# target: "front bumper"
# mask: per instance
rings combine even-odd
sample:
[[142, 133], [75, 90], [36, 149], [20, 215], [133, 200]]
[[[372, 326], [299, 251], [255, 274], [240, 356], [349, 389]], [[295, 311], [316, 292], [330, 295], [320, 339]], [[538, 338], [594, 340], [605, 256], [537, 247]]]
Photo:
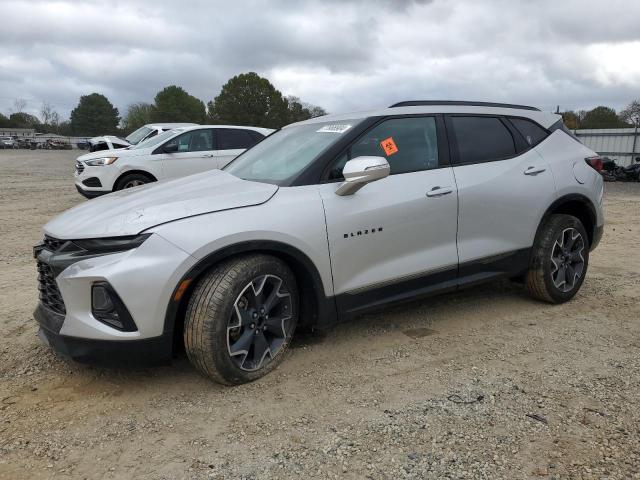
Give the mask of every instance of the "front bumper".
[[38, 337], [60, 355], [78, 362], [114, 367], [136, 365], [156, 365], [169, 363], [171, 359], [173, 336], [168, 332], [156, 337], [139, 340], [122, 341], [89, 339], [62, 335], [60, 331], [64, 317], [39, 304], [34, 312], [34, 317], [40, 325]]
[[78, 192], [86, 198], [90, 199], [95, 198], [99, 196], [111, 193], [110, 191], [102, 190], [89, 190], [84, 188], [79, 185], [81, 184], [76, 183], [76, 188]]
[[[64, 253], [65, 247], [44, 247], [37, 255], [38, 261], [48, 267], [64, 305], [42, 299], [33, 314], [41, 329], [40, 336], [58, 352], [81, 362], [114, 363], [140, 362], [148, 358], [152, 364], [170, 358], [173, 334], [172, 328], [165, 325], [165, 314], [177, 282], [195, 264], [195, 259], [158, 235], [152, 235], [138, 248], [122, 252], [86, 256]], [[95, 318], [92, 312], [91, 291], [94, 284], [107, 281], [121, 299], [135, 324], [136, 331], [121, 331]], [[55, 290], [49, 283], [45, 289], [45, 297]]]

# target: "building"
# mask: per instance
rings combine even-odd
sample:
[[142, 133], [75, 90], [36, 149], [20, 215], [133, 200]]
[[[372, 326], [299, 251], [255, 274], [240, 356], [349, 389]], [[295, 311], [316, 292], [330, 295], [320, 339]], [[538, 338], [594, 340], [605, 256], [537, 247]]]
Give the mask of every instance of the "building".
[[0, 136], [6, 136], [22, 138], [34, 138], [35, 134], [35, 130], [33, 129], [24, 128], [4, 127], [0, 127]]
[[607, 157], [615, 161], [618, 165], [625, 166], [629, 165], [634, 162], [636, 158], [640, 158], [640, 133], [637, 126], [636, 128], [590, 129], [575, 130], [574, 133], [582, 143], [602, 156]]

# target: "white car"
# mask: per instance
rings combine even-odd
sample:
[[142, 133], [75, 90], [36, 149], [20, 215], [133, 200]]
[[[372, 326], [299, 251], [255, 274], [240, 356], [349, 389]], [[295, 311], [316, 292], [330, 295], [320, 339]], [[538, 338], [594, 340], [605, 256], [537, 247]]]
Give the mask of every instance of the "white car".
[[111, 135], [105, 135], [92, 138], [88, 140], [89, 148], [90, 152], [127, 148], [133, 145], [136, 145], [165, 131], [180, 127], [193, 126], [198, 125], [193, 123], [156, 123], [154, 124], [148, 124], [141, 127], [133, 132], [124, 139]]
[[3, 136], [1, 137], [0, 138], [0, 149], [12, 149], [17, 148], [17, 144], [13, 137], [7, 136]]
[[182, 342], [193, 365], [207, 377], [229, 385], [255, 380], [275, 368], [282, 359], [297, 326], [322, 329], [366, 311], [391, 304], [501, 278], [513, 278], [525, 284], [532, 297], [555, 304], [573, 299], [586, 277], [590, 251], [599, 243], [603, 229], [601, 158], [567, 133], [560, 116], [524, 106], [465, 102], [414, 101], [375, 111], [321, 117], [284, 127], [220, 170], [117, 193], [75, 207], [46, 224], [44, 242], [35, 248], [39, 274], [40, 302], [35, 312], [42, 338], [57, 350], [81, 361], [122, 362], [170, 359], [173, 347]]
[[263, 139], [274, 130], [256, 127], [211, 125], [197, 125], [172, 129], [147, 139], [136, 145], [124, 149], [94, 152], [77, 157], [75, 173], [75, 184], [78, 191], [88, 199], [104, 194], [160, 180], [174, 178], [224, 167], [237, 156]]

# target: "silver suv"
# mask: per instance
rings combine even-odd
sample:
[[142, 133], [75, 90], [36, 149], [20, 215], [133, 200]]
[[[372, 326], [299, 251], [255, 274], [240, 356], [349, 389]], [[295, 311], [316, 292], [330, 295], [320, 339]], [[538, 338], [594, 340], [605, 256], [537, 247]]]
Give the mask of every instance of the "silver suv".
[[175, 347], [183, 345], [192, 364], [211, 379], [227, 384], [238, 384], [260, 378], [280, 363], [297, 327], [326, 329], [337, 321], [393, 303], [505, 277], [520, 280], [535, 298], [556, 304], [572, 299], [585, 279], [590, 251], [597, 245], [603, 230], [601, 160], [566, 131], [559, 116], [525, 106], [464, 102], [411, 101], [376, 111], [321, 117], [284, 127], [234, 160], [223, 169], [117, 192], [68, 210], [44, 226], [44, 243], [35, 247], [39, 276], [40, 302], [35, 312], [42, 338], [59, 351], [80, 361], [128, 362], [170, 359]]

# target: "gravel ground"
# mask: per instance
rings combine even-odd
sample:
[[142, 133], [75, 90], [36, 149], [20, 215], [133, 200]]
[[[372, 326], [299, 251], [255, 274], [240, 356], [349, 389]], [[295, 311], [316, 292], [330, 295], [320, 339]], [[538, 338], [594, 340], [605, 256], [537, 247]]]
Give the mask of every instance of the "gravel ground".
[[67, 363], [39, 342], [31, 315], [37, 298], [31, 247], [41, 238], [40, 227], [52, 216], [84, 200], [75, 192], [71, 177], [75, 152], [0, 151], [0, 238], [3, 250], [0, 260], [0, 334], [4, 339], [0, 347], [0, 479], [86, 478], [91, 479], [327, 478], [372, 479], [419, 478], [536, 478], [617, 479], [640, 478], [640, 310], [638, 288], [640, 284], [640, 184], [607, 184], [605, 199], [607, 222], [601, 246], [594, 252], [585, 285], [572, 302], [556, 307], [532, 301], [515, 284], [498, 283], [413, 303], [341, 325], [324, 337], [298, 337], [284, 364], [260, 382], [232, 388], [216, 385], [199, 376], [182, 357], [169, 366], [151, 369], [107, 370]]

